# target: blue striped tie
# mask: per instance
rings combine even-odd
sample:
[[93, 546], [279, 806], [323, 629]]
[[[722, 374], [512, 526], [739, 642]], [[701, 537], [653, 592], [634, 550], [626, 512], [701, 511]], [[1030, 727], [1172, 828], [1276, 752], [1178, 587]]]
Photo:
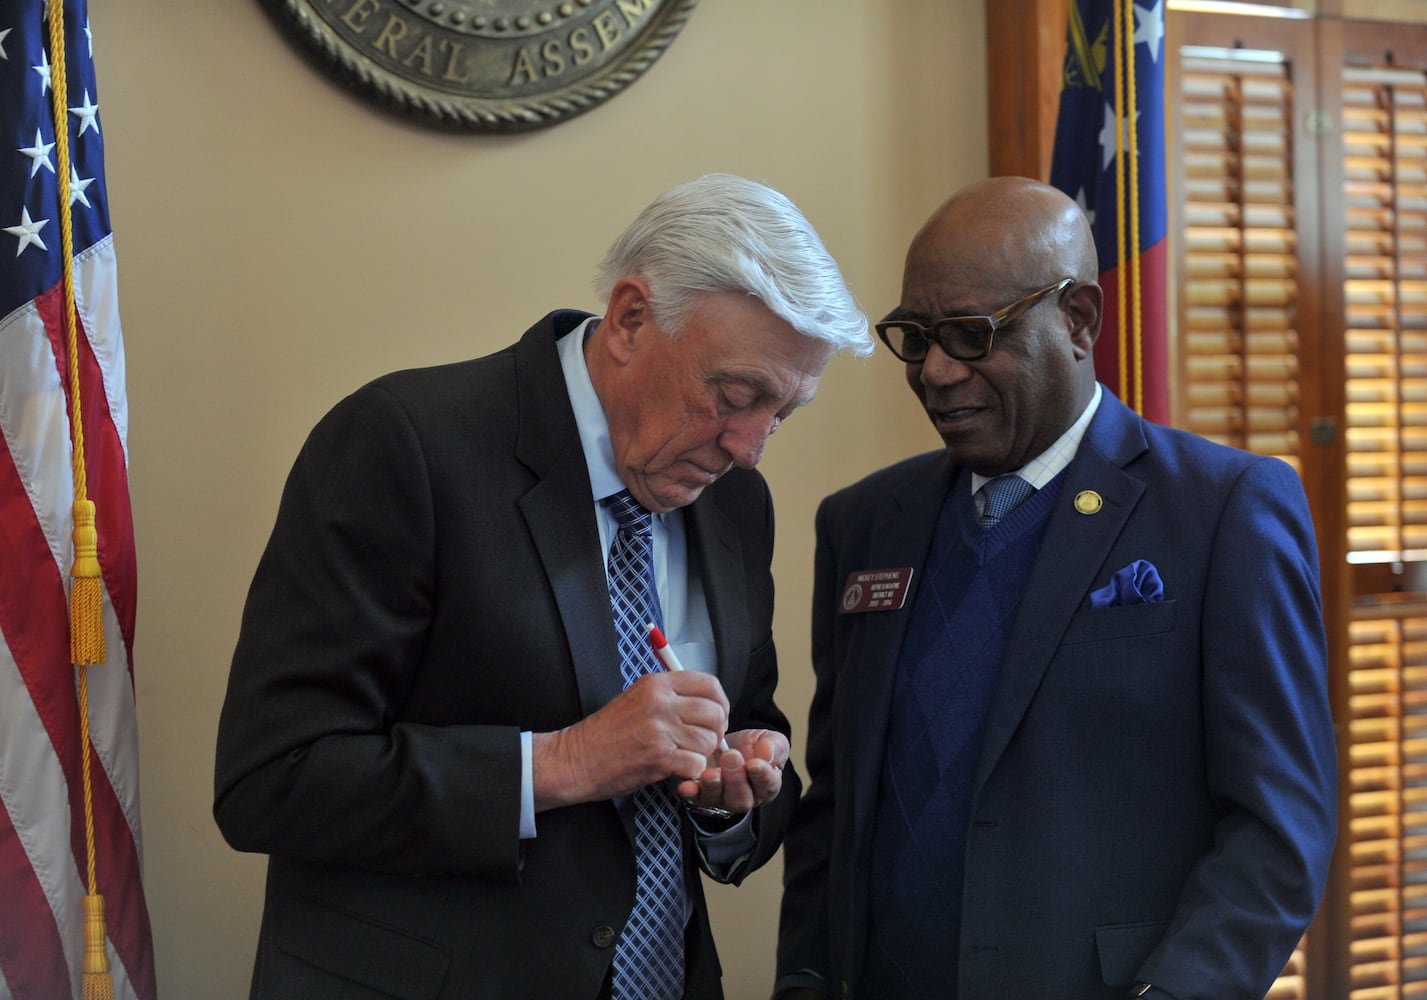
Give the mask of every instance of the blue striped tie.
[[1006, 474], [992, 479], [983, 484], [981, 491], [983, 498], [983, 506], [980, 523], [983, 528], [988, 528], [994, 525], [1013, 510], [1036, 489], [1027, 481], [1016, 474]]
[[[684, 993], [684, 920], [685, 896], [679, 810], [673, 795], [662, 783], [639, 789], [634, 793], [636, 882], [634, 907], [617, 944], [613, 963], [612, 1000], [678, 1000]], [[620, 525], [609, 553], [609, 587], [625, 687], [657, 664], [647, 641], [647, 623], [660, 623], [660, 613], [653, 575], [651, 514], [625, 490], [604, 501]]]

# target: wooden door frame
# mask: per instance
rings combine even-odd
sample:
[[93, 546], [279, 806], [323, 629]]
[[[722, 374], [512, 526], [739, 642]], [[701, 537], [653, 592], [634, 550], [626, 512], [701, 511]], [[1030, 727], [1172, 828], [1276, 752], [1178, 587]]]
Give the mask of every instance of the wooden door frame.
[[987, 74], [989, 162], [991, 176], [1018, 175], [1048, 181], [1065, 49], [1065, 27], [1070, 0], [984, 0], [988, 59]]

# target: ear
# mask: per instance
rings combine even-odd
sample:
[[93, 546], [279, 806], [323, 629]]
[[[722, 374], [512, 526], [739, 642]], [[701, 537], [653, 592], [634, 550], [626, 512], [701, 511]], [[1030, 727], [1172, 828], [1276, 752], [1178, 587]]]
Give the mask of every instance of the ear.
[[619, 279], [612, 289], [605, 316], [598, 332], [603, 336], [606, 348], [613, 357], [621, 363], [627, 362], [634, 350], [639, 333], [652, 323], [652, 313], [649, 306], [649, 292], [647, 284], [636, 275]]
[[1103, 304], [1103, 290], [1095, 281], [1074, 283], [1065, 293], [1063, 307], [1072, 324], [1070, 334], [1077, 359], [1081, 360], [1090, 356], [1100, 333]]

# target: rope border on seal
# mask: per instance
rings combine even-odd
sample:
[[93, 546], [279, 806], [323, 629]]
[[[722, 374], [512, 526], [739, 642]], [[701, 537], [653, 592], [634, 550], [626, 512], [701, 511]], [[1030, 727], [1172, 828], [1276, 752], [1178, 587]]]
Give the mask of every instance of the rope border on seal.
[[411, 113], [434, 124], [471, 130], [520, 131], [551, 125], [590, 110], [631, 84], [667, 49], [691, 15], [699, 0], [678, 0], [657, 14], [658, 21], [646, 30], [642, 43], [597, 79], [572, 86], [568, 91], [532, 101], [492, 100], [478, 97], [443, 99], [424, 92], [420, 86], [373, 65], [370, 60], [360, 56], [321, 19], [312, 13], [306, 0], [260, 0], [287, 29], [315, 45], [319, 57], [340, 70], [348, 82], [375, 95], [391, 109]]

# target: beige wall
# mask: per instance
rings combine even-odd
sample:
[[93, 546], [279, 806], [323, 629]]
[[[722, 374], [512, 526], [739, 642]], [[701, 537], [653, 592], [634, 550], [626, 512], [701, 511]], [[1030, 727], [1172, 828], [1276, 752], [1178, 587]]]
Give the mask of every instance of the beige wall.
[[[261, 905], [264, 858], [235, 854], [221, 841], [210, 816], [214, 732], [244, 592], [272, 520], [282, 480], [307, 429], [340, 396], [381, 371], [479, 355], [506, 345], [549, 307], [594, 307], [589, 274], [613, 236], [658, 191], [712, 169], [762, 177], [789, 194], [820, 230], [870, 314], [895, 304], [903, 249], [916, 226], [950, 190], [987, 170], [982, 0], [705, 0], [668, 52], [628, 90], [578, 119], [514, 137], [440, 134], [378, 113], [299, 59], [252, 0], [202, 3], [132, 0], [91, 4], [128, 362], [130, 470], [141, 574], [136, 669], [141, 738], [146, 879], [163, 997], [209, 1000], [244, 996]], [[800, 735], [811, 690], [807, 642], [812, 513], [819, 497], [866, 471], [937, 444], [889, 356], [834, 361], [817, 402], [778, 434], [763, 465], [779, 501], [778, 630], [785, 674], [780, 696]], [[714, 889], [715, 915], [731, 1000], [766, 996], [772, 973], [781, 865], [774, 863], [737, 890]]]

